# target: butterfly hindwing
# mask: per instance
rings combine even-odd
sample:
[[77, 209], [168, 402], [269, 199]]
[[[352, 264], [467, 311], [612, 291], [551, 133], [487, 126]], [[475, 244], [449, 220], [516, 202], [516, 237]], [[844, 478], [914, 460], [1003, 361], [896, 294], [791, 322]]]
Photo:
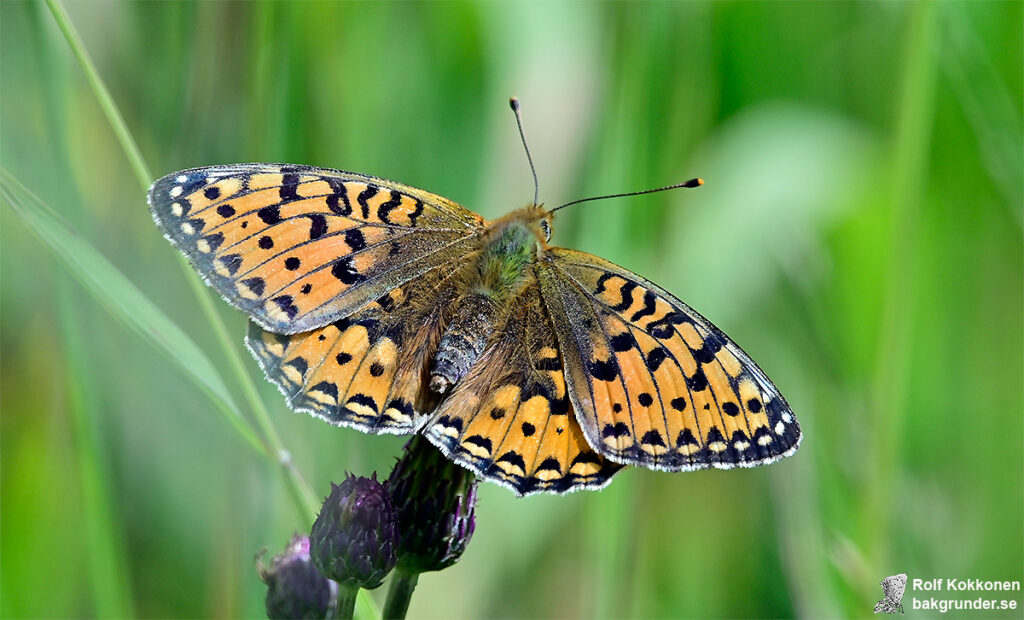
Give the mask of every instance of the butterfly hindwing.
[[794, 452], [802, 435], [787, 402], [755, 363], [720, 330], [666, 291], [617, 265], [585, 253], [552, 247], [537, 267], [544, 302], [550, 312], [566, 366], [569, 393], [588, 441], [603, 455], [617, 462], [673, 471], [706, 468], [748, 467], [772, 462]]
[[269, 379], [280, 388], [292, 410], [308, 412], [333, 424], [354, 427], [366, 433], [414, 433], [422, 414], [432, 407], [431, 394], [426, 388], [426, 373], [431, 361], [429, 357], [439, 337], [443, 309], [451, 305], [458, 288], [452, 274], [434, 270], [384, 296], [355, 314], [311, 331], [288, 335], [269, 332], [250, 322], [247, 344]]
[[541, 491], [561, 493], [579, 489], [603, 487], [621, 466], [596, 453], [586, 441], [568, 397], [558, 345], [549, 319], [544, 311], [536, 278], [531, 275], [530, 282], [511, 304], [512, 312], [472, 370], [438, 406], [422, 432], [452, 459], [483, 477], [513, 489], [520, 495]]
[[164, 177], [153, 184], [148, 195], [152, 213], [166, 236], [188, 257], [199, 273], [231, 303], [248, 314], [260, 326], [276, 333], [292, 334], [318, 328], [354, 312], [407, 281], [473, 249], [482, 230], [483, 218], [444, 198], [383, 179], [358, 174], [306, 166], [267, 164], [240, 164], [184, 170]]

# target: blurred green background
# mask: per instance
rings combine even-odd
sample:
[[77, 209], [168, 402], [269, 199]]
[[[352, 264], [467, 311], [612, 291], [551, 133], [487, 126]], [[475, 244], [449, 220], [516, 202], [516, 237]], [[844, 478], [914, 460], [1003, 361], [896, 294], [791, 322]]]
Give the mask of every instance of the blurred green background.
[[[506, 98], [517, 94], [547, 204], [704, 177], [704, 188], [582, 205], [559, 213], [553, 243], [597, 253], [656, 281], [712, 319], [754, 357], [786, 394], [806, 433], [797, 455], [765, 469], [677, 474], [625, 470], [606, 491], [517, 499], [494, 484], [481, 487], [476, 536], [459, 565], [422, 577], [409, 614], [425, 618], [870, 617], [884, 576], [1021, 579], [1024, 565], [1022, 170], [1022, 3], [358, 3], [68, 2], [67, 11], [153, 177], [190, 166], [246, 161], [278, 161], [329, 166], [387, 177], [445, 195], [490, 218], [527, 203], [533, 190]], [[151, 313], [130, 306], [116, 319], [89, 262], [70, 256], [71, 272], [8, 203], [0, 209], [3, 261], [0, 616], [9, 617], [260, 617], [263, 591], [251, 559], [262, 546], [277, 551], [311, 520], [299, 512], [277, 467], [248, 444], [192, 379], [217, 376], [247, 420], [258, 414], [230, 360], [242, 357], [286, 449], [319, 498], [347, 471], [387, 473], [404, 440], [363, 435], [290, 412], [242, 348], [244, 318], [206, 292], [230, 333], [228, 352], [146, 209], [138, 159], [134, 168], [46, 4], [3, 1], [0, 5], [0, 163], [82, 235], [57, 248], [94, 247], [213, 360], [209, 370], [191, 367], [138, 335]], [[1017, 613], [969, 612], [960, 616], [1019, 617]]]

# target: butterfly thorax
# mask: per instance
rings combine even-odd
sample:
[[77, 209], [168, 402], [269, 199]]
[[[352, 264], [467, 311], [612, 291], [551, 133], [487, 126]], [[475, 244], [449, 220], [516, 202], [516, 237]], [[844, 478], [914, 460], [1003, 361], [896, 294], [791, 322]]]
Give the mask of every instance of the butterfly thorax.
[[464, 288], [441, 338], [431, 373], [431, 388], [434, 392], [443, 393], [466, 374], [480, 357], [492, 336], [504, 323], [509, 307], [523, 288], [534, 276], [530, 267], [547, 245], [538, 222], [544, 215], [539, 207], [531, 206], [511, 214], [489, 225], [480, 251], [472, 256], [465, 266]]

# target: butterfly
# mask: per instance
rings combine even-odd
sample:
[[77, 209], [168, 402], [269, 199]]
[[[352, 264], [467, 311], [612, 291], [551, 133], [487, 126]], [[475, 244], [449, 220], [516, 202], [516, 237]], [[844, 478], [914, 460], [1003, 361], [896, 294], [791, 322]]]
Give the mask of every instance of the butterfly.
[[147, 195], [152, 214], [164, 234], [223, 298], [250, 318], [246, 345], [292, 409], [368, 433], [423, 434], [453, 461], [520, 494], [602, 488], [625, 464], [670, 471], [757, 466], [794, 453], [802, 435], [788, 403], [758, 366], [719, 329], [667, 291], [621, 267], [590, 254], [549, 245], [554, 215], [535, 202], [491, 222], [446, 198], [385, 179], [337, 170], [286, 164], [237, 164], [195, 168], [170, 174], [155, 182]]
[[883, 613], [895, 614], [898, 610], [902, 615], [904, 612], [901, 602], [904, 594], [907, 581], [907, 574], [899, 574], [887, 577], [880, 582], [883, 590], [883, 597], [876, 605], [874, 609], [874, 613], [885, 612]]

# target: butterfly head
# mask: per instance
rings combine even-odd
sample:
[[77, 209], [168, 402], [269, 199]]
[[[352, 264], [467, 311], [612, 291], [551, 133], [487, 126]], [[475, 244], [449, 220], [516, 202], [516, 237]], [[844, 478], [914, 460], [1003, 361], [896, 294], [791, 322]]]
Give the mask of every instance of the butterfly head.
[[504, 239], [510, 241], [514, 239], [513, 245], [524, 249], [529, 248], [530, 254], [541, 255], [548, 246], [553, 230], [552, 222], [553, 218], [552, 213], [544, 209], [543, 204], [530, 204], [503, 217], [490, 223], [491, 235], [492, 239]]

